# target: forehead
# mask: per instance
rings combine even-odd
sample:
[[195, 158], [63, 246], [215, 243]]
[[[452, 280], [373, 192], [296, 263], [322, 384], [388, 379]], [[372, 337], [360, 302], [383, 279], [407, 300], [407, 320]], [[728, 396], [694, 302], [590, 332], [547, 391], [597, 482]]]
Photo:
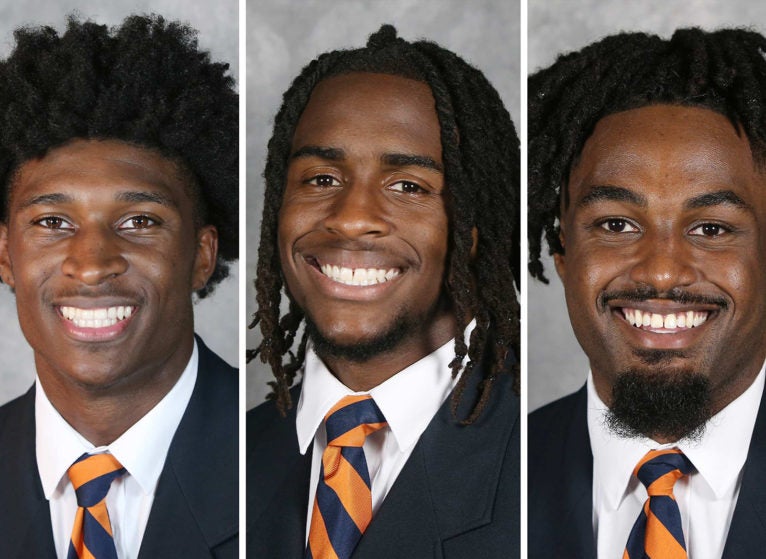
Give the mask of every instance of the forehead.
[[427, 84], [412, 79], [385, 74], [355, 72], [323, 79], [314, 89], [295, 130], [292, 146], [293, 150], [308, 144], [330, 145], [340, 141], [351, 144], [356, 140], [387, 142], [412, 145], [440, 154], [441, 150], [439, 121], [436, 114], [434, 98]]
[[118, 192], [152, 192], [160, 195], [173, 205], [181, 207], [191, 205], [190, 188], [175, 162], [154, 151], [115, 140], [77, 140], [51, 150], [43, 157], [24, 162], [15, 173], [10, 184], [10, 211], [36, 197], [51, 194], [63, 194], [66, 199], [93, 204], [97, 200], [114, 198]]
[[599, 121], [570, 174], [569, 189], [570, 198], [575, 200], [592, 185], [611, 185], [647, 189], [658, 194], [677, 193], [700, 184], [730, 188], [745, 187], [753, 182], [763, 182], [763, 177], [757, 172], [746, 135], [738, 132], [726, 117], [709, 109], [668, 105], [654, 105], [612, 114]]

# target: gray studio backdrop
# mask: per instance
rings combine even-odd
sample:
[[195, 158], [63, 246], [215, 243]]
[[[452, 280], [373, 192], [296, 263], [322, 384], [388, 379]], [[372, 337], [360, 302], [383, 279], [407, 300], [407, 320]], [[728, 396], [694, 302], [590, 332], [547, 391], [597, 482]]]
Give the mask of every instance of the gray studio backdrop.
[[[128, 15], [135, 13], [158, 13], [169, 19], [176, 19], [187, 23], [199, 31], [199, 42], [202, 48], [210, 50], [213, 60], [230, 62], [232, 76], [237, 79], [239, 73], [238, 62], [238, 0], [122, 0], [118, 1], [100, 0], [26, 0], [22, 2], [0, 1], [0, 57], [5, 58], [13, 47], [12, 29], [25, 25], [49, 25], [62, 32], [65, 27], [66, 15], [76, 11], [83, 18], [110, 25], [118, 24]], [[224, 280], [210, 297], [195, 306], [196, 330], [211, 348], [229, 362], [236, 365], [238, 361], [238, 267], [236, 263], [232, 266], [231, 277]], [[0, 285], [0, 404], [27, 391], [34, 379], [34, 367], [32, 351], [23, 337], [17, 321], [15, 299], [6, 285]]]
[[[326, 50], [363, 46], [368, 36], [384, 23], [394, 23], [402, 37], [409, 39], [429, 38], [456, 52], [485, 72], [502, 97], [517, 126], [519, 122], [519, 0], [501, 0], [474, 2], [459, 0], [305, 0], [299, 3], [291, 0], [247, 0], [247, 186], [247, 222], [246, 309], [250, 317], [255, 310], [253, 281], [255, 277], [260, 222], [263, 205], [263, 170], [267, 143], [281, 96], [304, 65]], [[268, 391], [267, 381], [271, 379], [271, 371], [259, 361], [253, 361], [247, 368], [247, 408], [260, 402]], [[247, 347], [255, 347], [260, 339], [260, 332], [248, 331]]]
[[[736, 26], [752, 27], [763, 33], [766, 29], [766, 3], [756, 0], [722, 0], [718, 1], [684, 0], [609, 1], [605, 0], [528, 0], [528, 70], [533, 72], [554, 62], [558, 54], [579, 49], [602, 37], [622, 31], [645, 31], [669, 37], [677, 27], [699, 26], [708, 29]], [[588, 363], [571, 330], [562, 289], [551, 260], [547, 259], [546, 271], [551, 283], [547, 286], [530, 278], [528, 293], [528, 402], [530, 411], [544, 404], [578, 389], [586, 380]]]

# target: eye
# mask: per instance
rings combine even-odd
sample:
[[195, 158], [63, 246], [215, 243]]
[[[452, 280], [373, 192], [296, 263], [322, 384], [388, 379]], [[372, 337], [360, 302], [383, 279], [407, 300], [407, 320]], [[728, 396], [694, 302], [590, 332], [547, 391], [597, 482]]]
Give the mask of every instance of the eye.
[[333, 187], [340, 186], [340, 182], [334, 177], [330, 175], [317, 175], [307, 180], [306, 183], [309, 184], [324, 188], [329, 187]]
[[119, 224], [118, 229], [120, 230], [124, 230], [147, 229], [157, 224], [157, 221], [145, 215], [136, 215], [128, 218]]
[[704, 223], [695, 227], [689, 231], [689, 235], [709, 237], [718, 237], [732, 230], [720, 224], [714, 223]]
[[390, 184], [389, 189], [394, 191], [399, 192], [411, 194], [415, 194], [426, 191], [421, 186], [414, 182], [403, 180]]
[[628, 233], [637, 232], [638, 228], [627, 220], [620, 218], [610, 218], [599, 223], [599, 226], [603, 229], [612, 233]]
[[33, 223], [47, 229], [60, 230], [70, 230], [74, 229], [71, 223], [60, 217], [54, 216], [49, 216], [38, 219]]

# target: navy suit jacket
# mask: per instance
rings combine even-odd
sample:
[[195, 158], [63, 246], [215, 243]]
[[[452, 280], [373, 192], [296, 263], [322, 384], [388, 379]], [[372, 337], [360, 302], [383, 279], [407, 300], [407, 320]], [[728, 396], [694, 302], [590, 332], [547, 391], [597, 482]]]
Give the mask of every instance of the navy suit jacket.
[[[545, 406], [530, 415], [528, 427], [528, 469], [529, 473], [528, 510], [528, 555], [529, 559], [546, 558], [577, 558], [590, 559], [596, 556], [592, 524], [592, 478], [593, 462], [587, 426], [587, 395], [584, 387], [576, 393]], [[766, 549], [766, 485], [764, 481], [766, 469], [766, 406], [762, 397], [746, 462], [740, 491], [723, 553], [723, 559], [738, 559], [763, 556]]]
[[[428, 559], [505, 559], [519, 556], [520, 461], [519, 446], [519, 399], [513, 390], [511, 375], [501, 375], [497, 380], [486, 409], [474, 425], [462, 426], [452, 417], [448, 401], [443, 404], [423, 434], [354, 552], [353, 559]], [[299, 452], [295, 422], [295, 405], [284, 419], [279, 415], [274, 404], [268, 401], [247, 414], [247, 555], [249, 559], [303, 559], [305, 551], [306, 525], [311, 464], [311, 448], [304, 457]], [[464, 402], [473, 403], [477, 386], [467, 386]], [[462, 405], [457, 417], [465, 417], [468, 405]], [[293, 396], [296, 403], [299, 392], [294, 388]]]
[[[139, 553], [139, 559], [175, 559], [232, 558], [237, 556], [238, 543], [237, 490], [237, 435], [238, 383], [236, 371], [211, 351], [197, 338], [199, 353], [198, 375], [192, 396], [173, 439], [160, 477]], [[24, 395], [0, 408], [0, 556], [4, 559], [28, 558], [43, 559], [56, 558], [51, 526], [49, 502], [45, 499], [36, 464], [34, 406], [35, 392], [33, 387]]]

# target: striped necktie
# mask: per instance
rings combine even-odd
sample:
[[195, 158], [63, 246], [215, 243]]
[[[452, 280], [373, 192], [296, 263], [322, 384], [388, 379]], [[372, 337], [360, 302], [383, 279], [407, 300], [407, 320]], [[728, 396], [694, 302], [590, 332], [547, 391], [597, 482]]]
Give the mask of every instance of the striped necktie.
[[113, 455], [105, 453], [89, 455], [85, 453], [69, 469], [67, 473], [76, 492], [78, 508], [75, 518], [67, 559], [117, 559], [110, 521], [106, 506], [105, 499], [113, 480], [123, 475], [126, 471]]
[[687, 457], [678, 449], [649, 451], [636, 466], [634, 473], [647, 489], [648, 497], [638, 518], [632, 528], [624, 554], [622, 559], [687, 559], [687, 552], [681, 524], [680, 512], [673, 493], [673, 487], [676, 481], [695, 469]]
[[312, 515], [306, 559], [349, 559], [372, 517], [371, 486], [366, 459], [362, 448], [366, 437], [387, 425], [382, 413], [369, 395], [343, 397], [325, 416], [328, 443], [324, 452]]

